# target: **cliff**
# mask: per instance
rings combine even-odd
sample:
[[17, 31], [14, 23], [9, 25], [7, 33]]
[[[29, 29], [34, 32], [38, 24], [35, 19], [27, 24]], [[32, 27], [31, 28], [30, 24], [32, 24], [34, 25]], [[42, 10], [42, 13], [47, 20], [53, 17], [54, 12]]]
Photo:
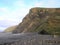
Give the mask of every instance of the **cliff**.
[[60, 34], [60, 8], [41, 8], [37, 7], [35, 8], [31, 8], [28, 14], [24, 17], [22, 21], [17, 27], [14, 31], [13, 29], [13, 33], [20, 33], [33, 32], [39, 32], [43, 30], [44, 30], [49, 33], [52, 34]]
[[9, 27], [7, 29], [6, 28], [4, 32], [12, 32], [14, 30], [16, 30], [14, 29], [18, 26], [17, 25]]

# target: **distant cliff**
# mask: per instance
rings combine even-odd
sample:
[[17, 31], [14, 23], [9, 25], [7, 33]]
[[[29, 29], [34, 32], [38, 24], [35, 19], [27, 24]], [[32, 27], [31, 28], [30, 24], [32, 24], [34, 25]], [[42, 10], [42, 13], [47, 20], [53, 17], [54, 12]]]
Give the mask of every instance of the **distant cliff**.
[[31, 32], [38, 32], [42, 30], [44, 30], [51, 34], [60, 34], [60, 8], [41, 8], [37, 7], [35, 8], [31, 8], [28, 14], [24, 17], [22, 21], [17, 27], [17, 28], [13, 30], [13, 33], [21, 33], [24, 32], [22, 33]]
[[18, 26], [17, 25], [9, 27], [7, 29], [6, 28], [4, 32], [12, 32], [14, 30], [16, 30], [14, 29]]

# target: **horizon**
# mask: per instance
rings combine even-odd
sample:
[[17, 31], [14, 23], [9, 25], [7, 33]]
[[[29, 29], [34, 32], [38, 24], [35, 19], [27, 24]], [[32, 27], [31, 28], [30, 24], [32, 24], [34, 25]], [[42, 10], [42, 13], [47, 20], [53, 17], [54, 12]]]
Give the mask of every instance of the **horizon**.
[[60, 8], [60, 0], [0, 0], [0, 32], [4, 31], [5, 29], [11, 26], [18, 25], [26, 15], [27, 13], [28, 15], [29, 9], [30, 9], [34, 7], [38, 7], [49, 8]]

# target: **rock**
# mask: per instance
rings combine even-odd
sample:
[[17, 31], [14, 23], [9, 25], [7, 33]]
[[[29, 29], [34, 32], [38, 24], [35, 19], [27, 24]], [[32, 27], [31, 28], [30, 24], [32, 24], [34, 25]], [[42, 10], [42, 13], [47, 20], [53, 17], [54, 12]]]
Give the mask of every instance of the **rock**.
[[38, 32], [44, 29], [46, 31], [51, 34], [54, 34], [55, 32], [55, 31], [59, 33], [60, 35], [60, 8], [41, 8], [37, 7], [35, 8], [31, 8], [28, 14], [23, 18], [22, 22], [18, 25], [16, 29], [13, 30], [13, 33], [20, 33], [33, 32]]

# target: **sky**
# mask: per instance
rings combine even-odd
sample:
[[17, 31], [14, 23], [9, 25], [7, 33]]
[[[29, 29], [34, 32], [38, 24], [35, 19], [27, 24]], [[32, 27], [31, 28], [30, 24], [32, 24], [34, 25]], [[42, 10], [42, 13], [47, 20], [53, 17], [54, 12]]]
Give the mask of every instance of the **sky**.
[[5, 29], [9, 27], [14, 25], [18, 25], [26, 15], [27, 13], [28, 15], [29, 9], [30, 9], [34, 7], [39, 7], [52, 8], [60, 8], [60, 0], [0, 0], [0, 32], [4, 31]]

